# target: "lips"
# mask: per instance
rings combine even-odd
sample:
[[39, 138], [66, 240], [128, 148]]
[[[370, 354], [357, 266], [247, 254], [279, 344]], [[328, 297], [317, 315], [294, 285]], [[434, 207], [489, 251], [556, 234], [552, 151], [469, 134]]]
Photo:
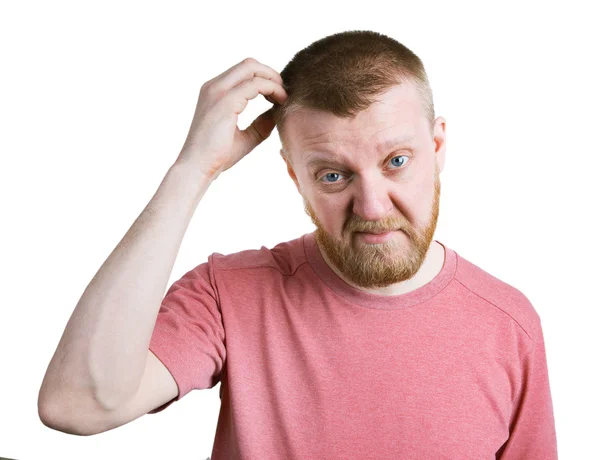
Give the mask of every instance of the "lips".
[[360, 233], [377, 234], [377, 235], [387, 233], [391, 231], [394, 231], [390, 229], [391, 230], [385, 230], [378, 232], [358, 232]]

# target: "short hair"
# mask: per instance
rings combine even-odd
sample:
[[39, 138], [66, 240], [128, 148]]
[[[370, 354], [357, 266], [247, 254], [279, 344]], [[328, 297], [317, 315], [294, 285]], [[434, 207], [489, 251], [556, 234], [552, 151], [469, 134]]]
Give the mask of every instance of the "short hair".
[[272, 109], [285, 157], [291, 161], [283, 134], [286, 116], [299, 108], [307, 108], [327, 112], [342, 118], [354, 117], [358, 112], [366, 109], [375, 101], [377, 96], [395, 86], [410, 80], [414, 83], [421, 97], [425, 114], [428, 120], [431, 134], [433, 136], [435, 114], [432, 93], [424, 66], [420, 58], [408, 48], [394, 39], [381, 33], [367, 30], [351, 30], [330, 35], [318, 40], [296, 53], [280, 73], [289, 98], [282, 104], [275, 104]]

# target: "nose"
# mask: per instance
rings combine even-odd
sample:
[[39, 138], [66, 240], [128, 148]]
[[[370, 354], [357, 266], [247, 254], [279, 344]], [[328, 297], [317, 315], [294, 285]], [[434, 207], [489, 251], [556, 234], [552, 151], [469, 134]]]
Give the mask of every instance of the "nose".
[[391, 198], [391, 192], [392, 190], [391, 183], [380, 175], [375, 174], [368, 176], [363, 176], [354, 181], [353, 185], [355, 188], [353, 196], [352, 212], [365, 221], [369, 221], [378, 222], [383, 220], [387, 217], [393, 215], [394, 204]]

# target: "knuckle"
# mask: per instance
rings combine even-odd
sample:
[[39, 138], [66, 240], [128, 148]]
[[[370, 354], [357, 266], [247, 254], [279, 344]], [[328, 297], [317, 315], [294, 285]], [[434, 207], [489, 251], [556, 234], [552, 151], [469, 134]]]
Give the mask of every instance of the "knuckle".
[[246, 90], [250, 88], [254, 88], [256, 85], [257, 81], [257, 77], [253, 77], [249, 79], [244, 81], [241, 86]]
[[209, 91], [212, 86], [212, 81], [210, 80], [203, 83], [200, 89], [200, 91], [205, 93]]
[[256, 59], [255, 59], [251, 57], [248, 57], [243, 60], [243, 63], [247, 64], [251, 63], [255, 63], [257, 62]]
[[214, 98], [221, 98], [223, 95], [223, 91], [218, 87], [220, 86], [213, 84], [215, 83], [211, 83], [211, 84], [206, 86], [204, 89], [204, 94]]

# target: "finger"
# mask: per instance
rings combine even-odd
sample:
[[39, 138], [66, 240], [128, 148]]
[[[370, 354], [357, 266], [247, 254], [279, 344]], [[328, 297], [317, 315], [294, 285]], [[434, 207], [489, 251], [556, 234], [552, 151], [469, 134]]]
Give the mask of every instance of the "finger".
[[252, 80], [248, 80], [243, 82], [228, 93], [227, 97], [237, 101], [243, 101], [236, 109], [236, 113], [240, 114], [245, 108], [249, 100], [253, 99], [261, 94], [266, 98], [267, 96], [276, 101], [280, 104], [284, 103], [288, 96], [283, 87], [277, 83], [270, 80], [259, 77], [254, 77]]
[[259, 62], [252, 58], [247, 58], [208, 82], [206, 83], [218, 90], [226, 92], [235, 87], [246, 80], [250, 80], [256, 76], [261, 78], [268, 79], [283, 85], [283, 80], [279, 73], [270, 67]]
[[283, 88], [283, 93], [285, 96], [283, 99], [279, 98], [279, 100], [275, 100], [273, 96], [274, 95], [264, 95], [265, 99], [269, 102], [274, 105], [283, 104], [283, 102], [289, 98], [289, 94]]
[[242, 133], [245, 143], [245, 152], [250, 152], [258, 145], [268, 138], [275, 126], [275, 122], [272, 114], [273, 108], [271, 108], [264, 112], [255, 119]]

